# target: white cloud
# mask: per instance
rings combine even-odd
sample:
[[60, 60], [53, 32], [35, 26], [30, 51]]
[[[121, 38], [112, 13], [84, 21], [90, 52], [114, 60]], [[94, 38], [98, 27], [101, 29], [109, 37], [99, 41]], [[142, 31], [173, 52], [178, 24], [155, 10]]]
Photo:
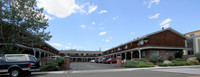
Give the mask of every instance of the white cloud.
[[92, 23], [94, 26], [96, 24], [94, 20]]
[[152, 16], [149, 16], [150, 19], [157, 19], [158, 18], [160, 14], [158, 13]]
[[109, 37], [105, 39], [102, 39], [102, 41], [107, 43], [111, 41], [110, 40], [113, 38], [111, 37]]
[[130, 32], [131, 35], [135, 35], [137, 33], [134, 32]]
[[103, 27], [99, 27], [97, 28], [103, 30], [105, 28]]
[[49, 14], [54, 15], [59, 18], [63, 18], [68, 16], [72, 14], [72, 13], [76, 13], [77, 11], [77, 10], [81, 9], [79, 5], [75, 4], [75, 0], [37, 0], [38, 2], [38, 7], [42, 8], [43, 6], [44, 10], [46, 10]]
[[151, 0], [149, 3], [148, 8], [151, 8], [151, 5], [154, 3], [159, 4], [160, 0]]
[[88, 26], [84, 25], [79, 26], [82, 28], [86, 28]]
[[166, 24], [162, 26], [160, 27], [162, 28], [166, 28], [170, 27], [170, 24]]
[[168, 18], [167, 19], [163, 21], [160, 25], [164, 25], [172, 21], [172, 19]]
[[73, 45], [70, 43], [68, 43], [68, 45]]
[[56, 43], [50, 43], [50, 45], [57, 46], [64, 46], [62, 44]]
[[93, 12], [97, 9], [97, 5], [93, 5], [95, 4], [89, 6], [89, 8], [88, 13], [92, 13]]
[[116, 16], [111, 19], [115, 20], [119, 18], [119, 17], [120, 16]]
[[100, 32], [99, 35], [104, 35], [108, 32]]
[[67, 46], [64, 48], [69, 49], [72, 47]]
[[[53, 15], [59, 18], [64, 18], [71, 15], [71, 14], [80, 12], [81, 13], [85, 14], [86, 12], [86, 14], [94, 12], [97, 8], [97, 5], [90, 5], [90, 3], [89, 2], [81, 5], [76, 4], [75, 0], [37, 0], [37, 5], [40, 9], [41, 8], [43, 7], [45, 11], [47, 11], [48, 14]], [[88, 11], [86, 11], [86, 8], [88, 8]]]
[[107, 10], [100, 10], [102, 11], [98, 12], [99, 14], [106, 13], [107, 13]]

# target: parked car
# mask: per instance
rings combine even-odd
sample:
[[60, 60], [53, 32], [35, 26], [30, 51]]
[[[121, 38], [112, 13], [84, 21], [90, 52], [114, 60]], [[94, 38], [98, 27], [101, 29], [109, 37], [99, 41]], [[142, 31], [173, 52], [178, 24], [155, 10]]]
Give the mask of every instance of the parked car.
[[95, 63], [95, 60], [91, 60], [88, 62], [92, 63]]
[[36, 71], [40, 71], [39, 67], [40, 67], [39, 63], [35, 57], [31, 55], [27, 54], [0, 54], [0, 73], [10, 73], [10, 76], [13, 77], [17, 77], [21, 75], [22, 75], [22, 74], [27, 76], [31, 74], [31, 72]]
[[103, 63], [103, 58], [99, 58], [98, 61], [98, 63]]
[[102, 59], [102, 63], [106, 63], [106, 62], [109, 58], [110, 57], [106, 57]]
[[106, 60], [106, 63], [110, 64], [115, 63], [117, 62], [115, 58], [108, 58], [110, 59]]

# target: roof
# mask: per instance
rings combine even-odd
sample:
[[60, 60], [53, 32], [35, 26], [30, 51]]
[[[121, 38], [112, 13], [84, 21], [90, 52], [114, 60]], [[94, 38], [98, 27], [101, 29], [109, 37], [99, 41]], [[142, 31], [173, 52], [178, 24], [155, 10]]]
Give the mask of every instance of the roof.
[[66, 50], [62, 50], [58, 53], [88, 53], [93, 54], [91, 53], [96, 54], [102, 54], [102, 52], [100, 51], [70, 51]]
[[185, 35], [194, 33], [199, 32], [200, 32], [200, 30], [196, 30], [196, 31], [189, 32], [184, 34]]
[[175, 30], [171, 28], [167, 28], [167, 29], [156, 31], [158, 32], [154, 32], [141, 37], [137, 39], [135, 39], [131, 41], [125, 43], [115, 47], [111, 48], [105, 51], [111, 50], [111, 49], [119, 47], [125, 45], [129, 43], [134, 42], [145, 39], [146, 38], [153, 35], [163, 32], [168, 30], [182, 37], [183, 38], [188, 39], [190, 39], [182, 34], [183, 33], [178, 32]]

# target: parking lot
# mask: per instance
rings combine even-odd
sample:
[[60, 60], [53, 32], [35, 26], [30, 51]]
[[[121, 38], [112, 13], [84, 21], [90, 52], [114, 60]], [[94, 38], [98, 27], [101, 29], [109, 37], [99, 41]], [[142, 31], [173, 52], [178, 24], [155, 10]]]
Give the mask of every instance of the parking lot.
[[70, 68], [71, 66], [71, 70], [94, 70], [107, 69], [119, 69], [124, 67], [117, 67], [116, 64], [111, 64], [97, 63], [83, 63], [79, 62], [81, 63], [77, 62], [74, 62], [73, 64], [72, 62]]

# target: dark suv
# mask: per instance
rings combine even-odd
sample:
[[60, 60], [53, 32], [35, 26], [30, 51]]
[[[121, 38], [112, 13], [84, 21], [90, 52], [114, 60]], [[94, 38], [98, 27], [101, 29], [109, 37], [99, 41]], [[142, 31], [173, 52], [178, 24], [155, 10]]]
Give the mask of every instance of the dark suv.
[[40, 67], [39, 63], [35, 57], [31, 55], [27, 54], [0, 54], [0, 73], [10, 73], [10, 76], [15, 77], [17, 77], [21, 75], [21, 74], [25, 75], [29, 75], [32, 73], [30, 72], [36, 71], [40, 71], [39, 67]]

